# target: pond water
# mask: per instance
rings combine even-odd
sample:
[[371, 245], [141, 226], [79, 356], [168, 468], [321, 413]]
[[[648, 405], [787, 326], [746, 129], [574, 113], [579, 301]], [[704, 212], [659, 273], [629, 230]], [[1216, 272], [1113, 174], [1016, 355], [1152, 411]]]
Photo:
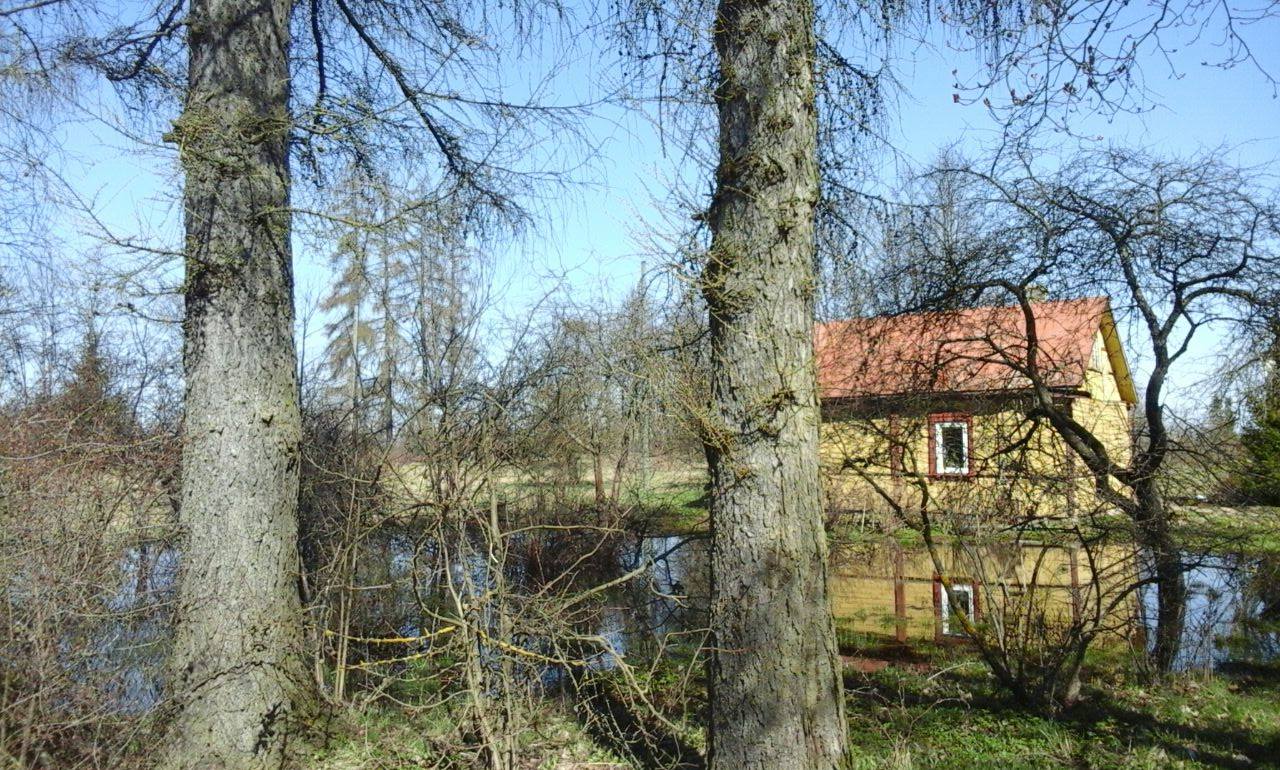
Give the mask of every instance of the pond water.
[[[640, 576], [599, 595], [595, 629], [588, 629], [606, 642], [590, 656], [591, 666], [609, 668], [622, 656], [648, 656], [662, 646], [702, 644], [708, 581], [707, 539], [699, 536], [672, 535], [627, 539], [617, 547], [611, 565], [595, 568], [594, 580], [603, 581], [640, 569]], [[1187, 622], [1178, 666], [1183, 669], [1205, 669], [1280, 659], [1280, 565], [1273, 560], [1220, 555], [1189, 557]], [[129, 548], [119, 562], [119, 587], [106, 603], [114, 618], [91, 637], [89, 656], [67, 656], [73, 660], [85, 660], [98, 676], [108, 672], [108, 698], [124, 710], [146, 710], [157, 704], [162, 694], [164, 656], [169, 635], [168, 605], [173, 596], [179, 554], [172, 548], [156, 543]], [[389, 587], [385, 596], [369, 607], [366, 620], [378, 627], [412, 637], [420, 627], [412, 586], [415, 571], [425, 559], [421, 545], [415, 550], [411, 540], [394, 534], [369, 552], [380, 563], [375, 570]], [[450, 566], [455, 581], [487, 586], [487, 565], [480, 555]], [[519, 559], [507, 570], [508, 581], [528, 580], [534, 566]], [[1148, 587], [1138, 594], [1145, 618], [1152, 618], [1156, 593]], [[555, 681], [559, 674], [543, 671], [544, 681]], [[432, 578], [418, 574], [419, 588]]]
[[[1274, 558], [1213, 554], [1184, 554], [1189, 569], [1186, 575], [1187, 601], [1182, 642], [1175, 667], [1180, 670], [1214, 670], [1220, 667], [1263, 663], [1280, 659], [1280, 584], [1274, 579], [1280, 576], [1280, 563]], [[1149, 639], [1153, 637], [1156, 597], [1155, 586], [1146, 585], [1139, 591], [1140, 604]]]
[[98, 626], [89, 643], [89, 654], [85, 659], [85, 666], [99, 676], [106, 672], [106, 698], [126, 712], [147, 711], [158, 704], [162, 695], [163, 669], [171, 627], [168, 605], [173, 597], [178, 565], [178, 551], [173, 547], [158, 543], [145, 543], [127, 549], [118, 563], [119, 581], [113, 594], [106, 599], [106, 608], [112, 615], [112, 622]]
[[[1188, 553], [1184, 555], [1188, 568], [1186, 579], [1188, 592], [1183, 639], [1176, 667], [1180, 670], [1213, 670], [1224, 667], [1265, 663], [1280, 660], [1280, 557]], [[643, 606], [619, 607], [619, 614], [638, 613], [647, 619], [651, 633], [668, 634], [705, 626], [707, 540], [697, 538], [662, 537], [644, 539], [640, 556], [652, 558], [650, 592]], [[1152, 640], [1157, 592], [1149, 584], [1138, 591], [1139, 614], [1148, 628], [1147, 638]], [[618, 622], [614, 637], [619, 651], [625, 651], [631, 636], [621, 630], [636, 626]], [[634, 558], [623, 566], [629, 568], [639, 562]], [[684, 600], [673, 599], [671, 595], [688, 594]]]

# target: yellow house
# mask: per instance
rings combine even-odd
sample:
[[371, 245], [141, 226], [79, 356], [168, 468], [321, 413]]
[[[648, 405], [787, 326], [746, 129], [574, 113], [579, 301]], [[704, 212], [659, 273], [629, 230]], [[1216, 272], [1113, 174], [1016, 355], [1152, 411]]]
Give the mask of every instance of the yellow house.
[[[989, 307], [843, 321], [818, 326], [815, 337], [823, 415], [821, 455], [829, 509], [887, 530], [929, 518], [940, 530], [996, 532], [1018, 522], [1070, 521], [1108, 508], [1095, 492], [1094, 478], [1035, 408], [1032, 387], [1045, 387], [1072, 418], [1089, 429], [1119, 464], [1127, 463], [1131, 452], [1131, 411], [1137, 399], [1107, 298], [1032, 303], [1029, 307]], [[1032, 589], [1065, 612], [1078, 613], [1081, 600], [1099, 586], [1100, 559], [1118, 576], [1131, 568], [1126, 550], [1082, 554], [1076, 549], [1019, 543], [1011, 548], [988, 542], [978, 549], [948, 546], [940, 556], [964, 611], [975, 619], [982, 613], [983, 595], [1027, 597]], [[954, 636], [950, 603], [941, 600], [941, 578], [927, 553], [882, 553], [835, 564], [832, 591], [836, 615], [861, 630], [893, 630], [896, 636]]]
[[1074, 419], [1092, 431], [1117, 463], [1128, 463], [1131, 450], [1131, 412], [1137, 398], [1107, 298], [1031, 303], [1029, 315], [1019, 307], [988, 307], [822, 323], [815, 334], [823, 418], [821, 455], [831, 509], [868, 515], [909, 514], [931, 509], [960, 516], [1008, 520], [1034, 516], [1078, 514], [1098, 507], [1091, 475], [1034, 408], [1033, 383], [1045, 386]]

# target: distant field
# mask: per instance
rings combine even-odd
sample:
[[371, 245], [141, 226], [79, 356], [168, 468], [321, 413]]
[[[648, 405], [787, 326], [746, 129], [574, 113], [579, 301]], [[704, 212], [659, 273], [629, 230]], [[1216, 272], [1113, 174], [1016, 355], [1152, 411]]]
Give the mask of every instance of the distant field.
[[1219, 551], [1227, 550], [1258, 554], [1280, 554], [1280, 508], [1268, 506], [1226, 506], [1194, 505], [1175, 507], [1175, 529], [1184, 547], [1196, 550]]
[[[692, 462], [683, 464], [655, 461], [647, 474], [633, 468], [627, 474], [619, 492], [618, 506], [625, 512], [646, 518], [650, 527], [673, 532], [705, 528], [707, 513], [706, 492], [707, 474], [704, 465]], [[530, 472], [509, 470], [498, 476], [496, 484], [498, 501], [512, 510], [589, 509], [595, 505], [595, 486], [589, 470], [576, 480], [566, 483], [552, 471]], [[420, 476], [413, 461], [398, 464], [394, 474], [409, 495], [420, 494]], [[612, 477], [606, 469], [605, 480], [606, 495], [612, 491]]]
[[[663, 529], [682, 530], [697, 528], [706, 522], [706, 471], [703, 467], [685, 466], [656, 469], [642, 479], [638, 473], [621, 486], [618, 503], [620, 508], [659, 520]], [[499, 483], [499, 497], [510, 505], [525, 509], [532, 509], [557, 504], [573, 508], [588, 508], [595, 504], [595, 488], [590, 476], [569, 484], [522, 476], [513, 476]], [[607, 493], [611, 488], [612, 480], [606, 474], [605, 485]]]

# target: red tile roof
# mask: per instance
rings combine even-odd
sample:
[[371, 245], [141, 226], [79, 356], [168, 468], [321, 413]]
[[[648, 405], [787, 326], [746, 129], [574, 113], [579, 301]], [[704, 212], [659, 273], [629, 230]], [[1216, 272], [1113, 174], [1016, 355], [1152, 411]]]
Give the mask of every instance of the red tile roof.
[[[1017, 367], [1025, 368], [1027, 351], [1026, 325], [1020, 306], [1006, 306], [857, 319], [820, 324], [814, 330], [820, 392], [823, 398], [857, 397], [933, 393], [981, 392], [1025, 388], [1030, 383]], [[1032, 303], [1038, 342], [1037, 367], [1052, 388], [1082, 389], [1096, 334], [1110, 305], [1106, 297], [1097, 297], [1074, 300]]]

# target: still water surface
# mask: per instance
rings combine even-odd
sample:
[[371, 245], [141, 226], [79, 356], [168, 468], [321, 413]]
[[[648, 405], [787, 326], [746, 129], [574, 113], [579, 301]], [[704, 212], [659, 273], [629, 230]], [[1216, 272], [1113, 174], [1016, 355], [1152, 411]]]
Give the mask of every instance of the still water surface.
[[[592, 656], [591, 666], [611, 667], [619, 656], [643, 656], [662, 644], [698, 644], [703, 640], [707, 583], [707, 540], [696, 535], [631, 538], [616, 549], [615, 576], [641, 568], [640, 577], [600, 596], [597, 633], [606, 643]], [[1280, 569], [1269, 560], [1233, 555], [1189, 555], [1187, 620], [1178, 666], [1182, 669], [1212, 670], [1219, 667], [1280, 659]], [[173, 596], [179, 556], [173, 548], [155, 543], [129, 548], [120, 559], [118, 587], [107, 601], [107, 609], [116, 616], [89, 641], [89, 656], [68, 656], [100, 674], [110, 672], [107, 697], [126, 711], [152, 709], [163, 695], [163, 659], [169, 630], [168, 606]], [[417, 561], [408, 539], [391, 535], [377, 552], [393, 594], [383, 605], [382, 627], [394, 626], [399, 634], [414, 635], [419, 625], [411, 584]], [[479, 555], [450, 567], [456, 578], [467, 577], [473, 585], [485, 585], [487, 565]], [[1144, 618], [1154, 618], [1155, 590], [1148, 586], [1138, 593]], [[519, 580], [527, 568], [516, 563], [507, 576]], [[67, 639], [68, 650], [79, 641]]]

